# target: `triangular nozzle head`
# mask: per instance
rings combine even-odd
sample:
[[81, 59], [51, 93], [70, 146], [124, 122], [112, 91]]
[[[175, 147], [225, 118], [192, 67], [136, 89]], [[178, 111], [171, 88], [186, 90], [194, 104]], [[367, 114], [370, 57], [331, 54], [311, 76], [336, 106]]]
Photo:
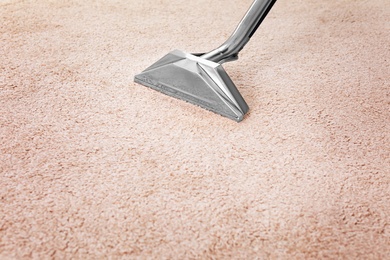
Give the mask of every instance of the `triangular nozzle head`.
[[242, 120], [249, 108], [234, 84], [223, 68], [221, 64], [204, 59], [194, 55], [175, 50], [165, 56], [141, 73], [135, 76], [134, 81], [138, 83], [156, 90], [173, 97], [181, 99], [234, 120], [238, 122]]

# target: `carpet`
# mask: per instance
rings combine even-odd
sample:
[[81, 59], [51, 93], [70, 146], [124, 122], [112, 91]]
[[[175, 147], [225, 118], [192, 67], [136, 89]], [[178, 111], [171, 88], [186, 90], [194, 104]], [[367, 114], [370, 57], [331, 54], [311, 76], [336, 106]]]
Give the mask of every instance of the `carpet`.
[[192, 53], [207, 52], [217, 47], [227, 39], [251, 4], [250, 0], [217, 0], [213, 1], [161, 0], [84, 0], [0, 0], [0, 259], [389, 259], [390, 249], [390, 0], [337, 0], [323, 1], [279, 0], [251, 40], [241, 52], [237, 61], [223, 65], [251, 109], [242, 122], [238, 123], [180, 100], [175, 99], [132, 82], [134, 76], [172, 50], [177, 49]]

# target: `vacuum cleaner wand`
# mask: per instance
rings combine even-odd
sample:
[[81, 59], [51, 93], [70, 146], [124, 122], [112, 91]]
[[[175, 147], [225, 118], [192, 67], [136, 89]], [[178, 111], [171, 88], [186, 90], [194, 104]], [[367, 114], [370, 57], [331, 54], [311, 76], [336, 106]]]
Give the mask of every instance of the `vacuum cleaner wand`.
[[205, 54], [191, 54], [176, 50], [169, 53], [139, 74], [135, 76], [134, 81], [138, 83], [179, 99], [181, 99], [239, 122], [243, 119], [249, 108], [245, 101], [228, 75], [221, 65], [222, 63], [238, 59], [238, 54], [248, 42], [268, 13], [272, 7], [276, 0], [255, 0], [233, 33], [226, 42], [219, 47]]

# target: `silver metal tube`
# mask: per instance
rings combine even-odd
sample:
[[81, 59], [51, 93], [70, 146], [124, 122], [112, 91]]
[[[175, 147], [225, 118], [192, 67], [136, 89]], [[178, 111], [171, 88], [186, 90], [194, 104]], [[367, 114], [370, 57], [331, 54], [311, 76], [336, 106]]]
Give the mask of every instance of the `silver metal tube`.
[[219, 47], [201, 56], [203, 58], [214, 62], [221, 63], [221, 64], [225, 62], [235, 60], [238, 58], [238, 54], [248, 42], [257, 29], [272, 7], [276, 0], [255, 0], [236, 28], [232, 35], [228, 38], [226, 42]]

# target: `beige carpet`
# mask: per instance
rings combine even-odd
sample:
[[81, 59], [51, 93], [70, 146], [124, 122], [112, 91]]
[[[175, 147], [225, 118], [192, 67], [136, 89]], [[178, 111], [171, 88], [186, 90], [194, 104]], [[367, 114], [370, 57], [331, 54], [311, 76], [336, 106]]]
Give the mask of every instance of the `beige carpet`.
[[171, 50], [178, 49], [189, 52], [205, 52], [217, 47], [228, 37], [250, 5], [252, 0], [127, 0], [39, 0], [0, 0], [0, 259], [117, 259], [387, 259], [390, 255], [390, 0], [279, 0], [237, 61], [223, 65], [251, 108], [250, 113], [239, 123], [133, 83], [133, 77]]

